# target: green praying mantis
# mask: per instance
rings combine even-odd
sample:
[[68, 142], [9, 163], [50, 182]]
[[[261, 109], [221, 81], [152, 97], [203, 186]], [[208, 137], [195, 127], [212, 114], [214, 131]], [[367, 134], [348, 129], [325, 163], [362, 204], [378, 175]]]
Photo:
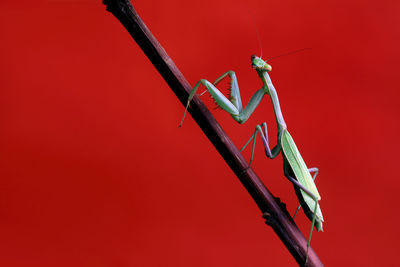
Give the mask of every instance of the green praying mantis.
[[[308, 252], [311, 240], [312, 233], [314, 226], [318, 231], [322, 231], [322, 225], [324, 221], [320, 207], [318, 202], [321, 198], [314, 181], [318, 173], [317, 167], [308, 169], [294, 141], [288, 131], [283, 116], [279, 102], [278, 96], [270, 78], [268, 72], [272, 70], [272, 67], [259, 57], [253, 55], [251, 58], [251, 66], [255, 69], [263, 84], [262, 88], [256, 91], [245, 108], [243, 108], [236, 76], [233, 71], [227, 71], [219, 77], [212, 83], [204, 79], [198, 81], [189, 95], [185, 111], [179, 127], [183, 123], [187, 110], [192, 99], [201, 85], [205, 87], [215, 101], [217, 105], [230, 114], [234, 120], [241, 124], [247, 121], [259, 104], [265, 95], [269, 95], [271, 99], [278, 128], [278, 136], [277, 145], [271, 149], [269, 145], [267, 126], [265, 122], [260, 125], [257, 125], [253, 134], [241, 150], [241, 151], [253, 140], [251, 157], [249, 167], [254, 159], [254, 152], [257, 134], [261, 137], [267, 158], [274, 159], [282, 150], [284, 174], [293, 185], [300, 204], [293, 217], [294, 218], [301, 206], [307, 217], [312, 223], [307, 245], [306, 264], [308, 257]], [[230, 79], [230, 90], [229, 99], [224, 96], [215, 86], [228, 75]], [[312, 178], [310, 172], [314, 173]]]

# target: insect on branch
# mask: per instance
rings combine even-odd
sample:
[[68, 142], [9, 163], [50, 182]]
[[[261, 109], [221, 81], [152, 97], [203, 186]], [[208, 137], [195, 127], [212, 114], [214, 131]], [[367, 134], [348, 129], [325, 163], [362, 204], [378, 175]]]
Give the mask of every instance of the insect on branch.
[[[302, 234], [288, 213], [284, 204], [279, 199], [274, 197], [249, 166], [247, 162], [233, 143], [223, 130], [209, 111], [198, 97], [194, 97], [188, 111], [204, 133], [227, 163], [251, 196], [261, 211], [267, 223], [275, 232], [300, 266], [304, 266], [306, 251], [307, 241]], [[132, 6], [129, 0], [102, 0], [107, 7], [107, 11], [111, 12], [122, 24], [133, 38], [149, 59], [184, 106], [186, 104], [188, 96], [192, 89], [190, 85], [165, 51], [140, 18]], [[310, 247], [307, 266], [323, 266], [323, 265], [314, 250]]]

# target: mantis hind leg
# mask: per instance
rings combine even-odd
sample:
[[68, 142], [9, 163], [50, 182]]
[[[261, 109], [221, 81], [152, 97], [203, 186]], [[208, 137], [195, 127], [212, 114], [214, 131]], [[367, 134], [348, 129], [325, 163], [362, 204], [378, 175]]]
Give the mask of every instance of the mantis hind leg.
[[[319, 169], [315, 167], [311, 168], [310, 168], [307, 170], [311, 173], [312, 172], [314, 172], [313, 179], [313, 181], [315, 181], [317, 174], [318, 176]], [[292, 218], [294, 219], [292, 220], [294, 220], [297, 214], [301, 207], [301, 205], [299, 205], [296, 210]]]
[[312, 221], [312, 223], [308, 240], [307, 245], [306, 257], [304, 266], [307, 266], [308, 256], [309, 249], [311, 241], [312, 235], [314, 228], [316, 218], [316, 214], [318, 205], [318, 200], [314, 199], [315, 203], [314, 210], [313, 214], [314, 214]]
[[[287, 176], [287, 177], [294, 185], [298, 187], [302, 190], [313, 199], [315, 203], [314, 208], [312, 221], [311, 228], [307, 244], [306, 257], [304, 266], [307, 266], [308, 256], [309, 249], [313, 231], [314, 225], [315, 225], [317, 208], [318, 208], [318, 198], [313, 194], [306, 188], [302, 185], [294, 178], [290, 176]], [[313, 178], [315, 179], [316, 176], [315, 173]], [[316, 168], [312, 168], [310, 169], [315, 169], [319, 170]], [[319, 172], [317, 171], [316, 171], [317, 173]]]
[[257, 125], [253, 134], [250, 138], [241, 149], [240, 151], [243, 151], [252, 140], [253, 140], [251, 156], [249, 164], [249, 167], [252, 163], [254, 158], [255, 145], [256, 141], [257, 133], [259, 134], [262, 140], [265, 149], [265, 153], [268, 158], [272, 159], [276, 157], [279, 153], [280, 151], [280, 147], [279, 145], [275, 146], [271, 151], [269, 144], [269, 141], [267, 127], [267, 123], [265, 122], [260, 125]]

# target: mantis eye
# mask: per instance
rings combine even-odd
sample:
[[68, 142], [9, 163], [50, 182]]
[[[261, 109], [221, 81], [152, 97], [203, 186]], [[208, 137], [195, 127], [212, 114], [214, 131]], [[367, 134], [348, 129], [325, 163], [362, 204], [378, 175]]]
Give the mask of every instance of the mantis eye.
[[255, 55], [251, 55], [251, 65], [253, 69], [254, 67], [254, 69], [258, 67], [256, 63], [255, 62], [257, 58], [257, 56]]

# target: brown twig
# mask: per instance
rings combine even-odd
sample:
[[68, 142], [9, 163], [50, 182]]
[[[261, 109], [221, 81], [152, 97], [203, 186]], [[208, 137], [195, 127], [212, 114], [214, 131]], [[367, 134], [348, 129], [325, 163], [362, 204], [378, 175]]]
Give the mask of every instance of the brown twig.
[[[199, 98], [195, 97], [191, 103], [189, 110], [190, 114], [236, 175], [247, 190], [262, 212], [267, 224], [270, 225], [288, 249], [299, 265], [304, 266], [306, 251], [306, 240], [288, 213], [285, 204], [280, 202], [279, 199], [274, 197], [257, 176], [253, 170], [249, 168], [248, 164], [241, 154]], [[192, 88], [167, 54], [140, 18], [128, 0], [102, 0], [108, 10], [120, 21], [150, 60], [176, 95], [183, 105], [185, 105], [189, 94]], [[308, 266], [324, 266], [312, 248], [309, 249]]]

